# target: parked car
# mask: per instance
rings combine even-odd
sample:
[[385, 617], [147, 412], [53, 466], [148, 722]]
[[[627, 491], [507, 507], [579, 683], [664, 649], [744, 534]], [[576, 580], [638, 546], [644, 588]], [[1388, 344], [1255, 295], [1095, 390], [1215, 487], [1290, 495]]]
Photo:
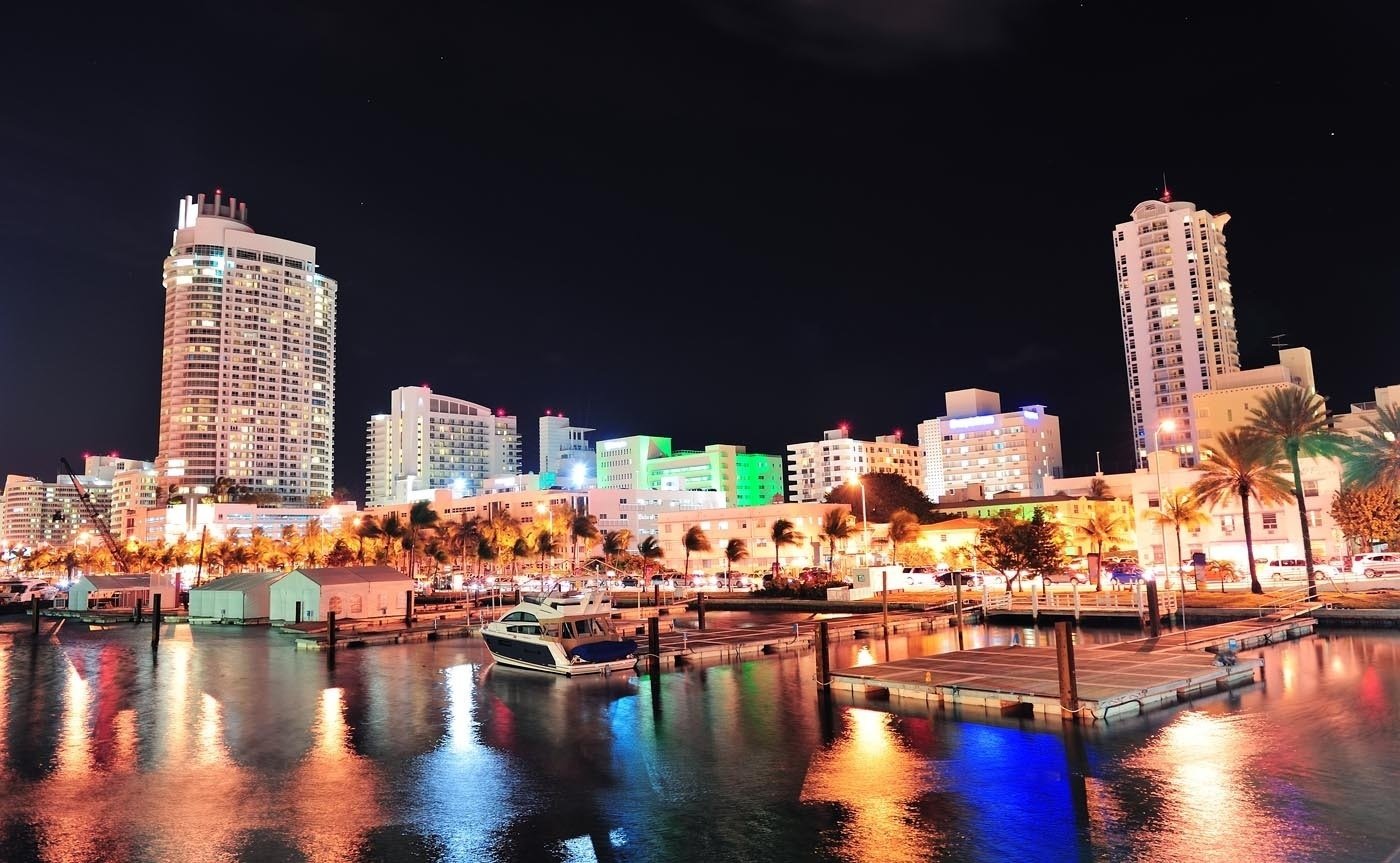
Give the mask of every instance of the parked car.
[[[1268, 561], [1263, 568], [1263, 574], [1274, 581], [1300, 579], [1306, 579], [1307, 572], [1305, 559], [1279, 559]], [[1334, 579], [1339, 574], [1337, 569], [1328, 564], [1314, 562], [1314, 576], [1323, 576]]]
[[940, 572], [935, 575], [935, 582], [941, 587], [950, 587], [960, 582], [965, 587], [980, 587], [982, 583], [982, 577], [977, 573], [969, 571], [953, 570]]
[[1073, 583], [1088, 584], [1088, 578], [1085, 573], [1068, 568], [1064, 568], [1042, 575], [1043, 581], [1049, 584], [1068, 584]]
[[1126, 585], [1141, 582], [1144, 577], [1144, 570], [1135, 563], [1119, 563], [1113, 565], [1109, 575], [1111, 584], [1115, 586]]
[[1351, 572], [1355, 575], [1362, 575], [1368, 578], [1377, 578], [1388, 575], [1400, 574], [1400, 553], [1389, 552], [1363, 554], [1355, 556], [1352, 563]]

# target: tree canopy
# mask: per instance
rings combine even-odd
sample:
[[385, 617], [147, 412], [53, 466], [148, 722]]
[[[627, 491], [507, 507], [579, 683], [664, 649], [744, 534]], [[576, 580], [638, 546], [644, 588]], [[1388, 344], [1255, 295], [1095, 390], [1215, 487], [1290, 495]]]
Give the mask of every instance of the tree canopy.
[[[890, 473], [866, 473], [860, 480], [865, 489], [866, 519], [872, 523], [887, 523], [895, 511], [906, 510], [914, 514], [921, 523], [931, 523], [940, 519], [934, 511], [934, 505], [924, 493], [901, 476]], [[859, 520], [862, 516], [862, 494], [860, 486], [845, 483], [834, 487], [824, 496], [824, 502], [850, 505], [852, 515]]]

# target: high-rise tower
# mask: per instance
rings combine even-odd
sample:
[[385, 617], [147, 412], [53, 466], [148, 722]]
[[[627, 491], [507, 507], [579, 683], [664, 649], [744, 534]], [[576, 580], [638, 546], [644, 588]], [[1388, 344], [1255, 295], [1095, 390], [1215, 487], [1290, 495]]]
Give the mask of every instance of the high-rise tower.
[[212, 491], [218, 479], [225, 478], [248, 494], [273, 494], [285, 505], [302, 505], [332, 493], [332, 444], [334, 425], [336, 282], [318, 273], [313, 246], [256, 233], [247, 221], [247, 205], [216, 190], [211, 201], [202, 194], [180, 200], [178, 223], [163, 271], [166, 296], [157, 466], [163, 486], [186, 492]]
[[1199, 448], [1197, 425], [1191, 413], [1191, 395], [1211, 388], [1216, 377], [1239, 370], [1239, 354], [1224, 233], [1229, 214], [1213, 215], [1188, 202], [1174, 201], [1165, 186], [1161, 199], [1142, 202], [1132, 211], [1131, 220], [1115, 226], [1114, 246], [1137, 466], [1146, 468], [1148, 452], [1160, 441], [1161, 448], [1178, 451], [1187, 466], [1197, 463]]

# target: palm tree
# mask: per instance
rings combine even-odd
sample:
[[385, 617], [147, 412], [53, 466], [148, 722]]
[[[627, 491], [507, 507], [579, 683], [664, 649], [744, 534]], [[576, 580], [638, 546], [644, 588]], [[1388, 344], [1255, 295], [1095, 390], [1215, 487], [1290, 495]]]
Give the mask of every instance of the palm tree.
[[378, 519], [373, 515], [365, 515], [356, 520], [353, 531], [357, 539], [356, 558], [359, 566], [365, 566], [365, 540], [370, 539], [375, 539], [382, 535]]
[[1400, 489], [1400, 406], [1379, 406], [1377, 418], [1366, 420], [1368, 428], [1359, 432], [1358, 438], [1350, 442], [1343, 451], [1343, 485], [1348, 487]]
[[541, 529], [536, 533], [534, 549], [536, 554], [540, 559], [549, 561], [549, 567], [552, 571], [552, 559], [560, 550], [560, 545], [553, 533], [547, 529]]
[[782, 547], [786, 545], [797, 545], [803, 541], [803, 534], [798, 531], [790, 520], [781, 518], [775, 520], [771, 528], [770, 537], [774, 544], [775, 552], [775, 560], [774, 577], [781, 570], [780, 555]]
[[854, 520], [849, 513], [836, 508], [826, 510], [823, 517], [821, 535], [828, 543], [829, 551], [828, 564], [834, 574], [835, 548], [837, 541], [845, 541], [855, 533]]
[[485, 536], [480, 536], [477, 542], [476, 556], [479, 564], [494, 562], [498, 557], [498, 552], [490, 539]]
[[655, 535], [647, 535], [638, 542], [638, 554], [644, 559], [643, 576], [645, 580], [649, 572], [647, 568], [651, 562], [659, 560], [664, 557], [664, 551]]
[[626, 552], [632, 541], [632, 534], [629, 529], [604, 531], [602, 537], [602, 550], [606, 561], [611, 565], [614, 557]]
[[515, 540], [512, 546], [512, 563], [514, 574], [518, 575], [519, 570], [518, 567], [520, 561], [528, 558], [534, 553], [534, 548], [530, 542], [523, 536], [518, 536]]
[[264, 570], [269, 564], [272, 555], [275, 549], [272, 540], [267, 535], [265, 528], [257, 526], [250, 531], [249, 547], [253, 565], [256, 570]]
[[1109, 497], [1111, 493], [1107, 481], [1102, 477], [1095, 476], [1090, 482], [1088, 492], [1088, 497], [1101, 499]]
[[596, 515], [576, 514], [570, 522], [570, 534], [572, 541], [572, 560], [571, 569], [576, 570], [579, 544], [582, 539], [586, 550], [588, 545], [600, 538]]
[[1292, 472], [1293, 494], [1298, 510], [1310, 601], [1317, 601], [1317, 590], [1305, 495], [1301, 474], [1300, 457], [1333, 457], [1343, 451], [1339, 438], [1329, 427], [1325, 400], [1315, 393], [1294, 386], [1266, 392], [1260, 396], [1258, 406], [1250, 408], [1250, 430], [1279, 444]]
[[692, 552], [707, 552], [711, 550], [711, 543], [699, 525], [692, 525], [686, 531], [683, 537], [682, 542], [685, 553], [685, 566], [684, 579], [690, 579], [689, 559]]
[[386, 549], [395, 560], [397, 566], [396, 556], [393, 555], [393, 549], [397, 546], [401, 547], [402, 541], [408, 532], [408, 528], [397, 512], [391, 512], [381, 518], [379, 525], [379, 536], [383, 539]]
[[1264, 590], [1258, 579], [1253, 549], [1249, 503], [1252, 498], [1261, 504], [1280, 503], [1289, 499], [1292, 489], [1283, 474], [1288, 468], [1277, 442], [1248, 432], [1230, 431], [1221, 433], [1202, 449], [1202, 459], [1197, 468], [1201, 475], [1192, 486], [1191, 491], [1207, 507], [1236, 498], [1241, 504], [1252, 593], [1261, 594]]
[[458, 520], [445, 523], [444, 527], [448, 540], [449, 548], [460, 556], [462, 572], [466, 572], [466, 560], [469, 555], [474, 555], [482, 535], [480, 519], [463, 513]]
[[920, 535], [921, 531], [920, 524], [917, 516], [907, 510], [901, 509], [891, 514], [888, 532], [888, 537], [892, 547], [891, 563], [899, 564], [897, 555], [899, 544], [916, 541]]
[[[1127, 525], [1121, 516], [1115, 515], [1107, 505], [1092, 505], [1089, 515], [1083, 523], [1074, 525], [1073, 529], [1077, 537], [1094, 544], [1099, 560], [1102, 561], [1103, 545], [1121, 542], [1125, 537]], [[1103, 591], [1103, 580], [1101, 575], [1096, 586], [1096, 591]]]
[[732, 565], [748, 556], [747, 546], [744, 540], [732, 537], [725, 545], [723, 550], [726, 560], [726, 580], [728, 592], [733, 593], [732, 570]]
[[439, 514], [431, 508], [431, 504], [427, 501], [416, 501], [410, 509], [404, 546], [409, 552], [409, 560], [408, 575], [411, 581], [415, 574], [415, 566], [416, 550], [423, 545], [424, 532], [434, 529], [440, 520]]
[[[1164, 495], [1159, 508], [1147, 513], [1147, 520], [1164, 529], [1169, 525], [1174, 528], [1178, 549], [1178, 572], [1184, 583], [1184, 559], [1181, 534], [1183, 527], [1190, 531], [1196, 531], [1211, 523], [1211, 518], [1203, 507], [1200, 499], [1192, 495], [1188, 490], [1176, 489], [1169, 491]], [[1202, 590], [1205, 586], [1202, 580], [1198, 579], [1197, 589]], [[1163, 555], [1164, 565], [1166, 557], [1166, 548], [1164, 543]]]

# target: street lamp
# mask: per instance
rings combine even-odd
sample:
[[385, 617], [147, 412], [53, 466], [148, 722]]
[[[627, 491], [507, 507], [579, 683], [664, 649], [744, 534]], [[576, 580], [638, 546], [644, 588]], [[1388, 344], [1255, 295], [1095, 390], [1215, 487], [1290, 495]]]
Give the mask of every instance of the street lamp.
[[1160, 467], [1160, 436], [1163, 431], [1170, 433], [1177, 427], [1173, 419], [1166, 419], [1159, 424], [1154, 432], [1154, 443], [1155, 467], [1159, 513], [1162, 517], [1159, 521], [1163, 546], [1163, 559], [1164, 581], [1168, 570], [1166, 566], [1167, 554], [1165, 523], [1165, 512]]
[[859, 487], [861, 492], [862, 515], [863, 541], [866, 555], [870, 555], [870, 547], [869, 528], [867, 514], [867, 507], [866, 490], [859, 476], [854, 476], [848, 482], [848, 484]]

